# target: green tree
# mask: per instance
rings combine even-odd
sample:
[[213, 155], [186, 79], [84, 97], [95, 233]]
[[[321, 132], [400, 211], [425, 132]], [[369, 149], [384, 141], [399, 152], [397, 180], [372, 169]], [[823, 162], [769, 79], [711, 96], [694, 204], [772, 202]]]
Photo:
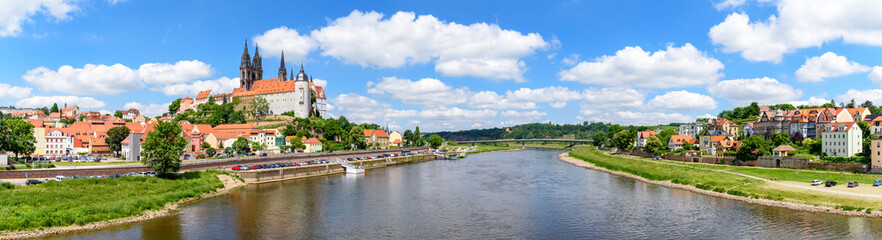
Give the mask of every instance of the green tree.
[[180, 106], [181, 98], [178, 98], [171, 102], [171, 103], [168, 108], [169, 112], [170, 113], [172, 114], [177, 112], [179, 110]]
[[864, 121], [858, 121], [857, 123], [860, 128], [860, 129], [862, 132], [862, 136], [865, 138], [869, 138], [871, 134], [871, 128], [869, 123]]
[[612, 140], [614, 145], [621, 150], [626, 150], [630, 148], [634, 142], [636, 137], [636, 136], [629, 131], [630, 130], [621, 130], [621, 131], [615, 134], [614, 135]]
[[677, 135], [677, 131], [676, 131], [672, 129], [667, 129], [662, 131], [659, 134], [661, 138], [662, 141], [666, 144], [668, 143], [672, 135]]
[[253, 150], [257, 151], [258, 150], [262, 150], [262, 145], [258, 142], [254, 141], [256, 142], [251, 142], [251, 146]]
[[239, 137], [232, 145], [232, 149], [238, 154], [242, 154], [250, 152], [249, 144], [247, 139], [243, 137]]
[[413, 144], [412, 140], [413, 136], [412, 137], [413, 133], [412, 131], [408, 129], [402, 135], [402, 137], [405, 141], [405, 146], [410, 146]]
[[187, 140], [181, 135], [182, 130], [180, 125], [176, 122], [159, 122], [154, 127], [154, 131], [147, 134], [143, 147], [142, 158], [142, 162], [154, 169], [159, 176], [169, 176], [177, 173], [180, 169], [181, 157], [187, 144]]
[[83, 119], [87, 116], [85, 115], [80, 115], [77, 117], [77, 121], [83, 121]]
[[206, 149], [211, 148], [211, 146], [208, 142], [201, 142], [203, 143], [199, 146], [203, 149], [208, 150]]
[[438, 135], [436, 134], [432, 134], [434, 135], [429, 136], [426, 140], [430, 145], [431, 148], [435, 148], [436, 149], [442, 145], [444, 141], [444, 139]]
[[[742, 160], [751, 160], [756, 159], [755, 156], [768, 155], [771, 148], [770, 143], [763, 138], [759, 136], [750, 136], [742, 140], [742, 145], [737, 150], [736, 154], [737, 159]], [[756, 155], [752, 152], [759, 150]]]
[[604, 132], [596, 132], [592, 137], [594, 145], [599, 146], [604, 146], [607, 142], [608, 138], [606, 133]]
[[667, 143], [663, 141], [663, 136], [656, 134], [657, 135], [653, 135], [648, 138], [646, 143], [645, 150], [654, 154], [655, 155], [661, 155], [667, 152]]
[[251, 104], [251, 109], [250, 109], [252, 116], [253, 116], [257, 119], [259, 124], [262, 117], [265, 116], [269, 115], [269, 104], [267, 100], [265, 98], [261, 97], [254, 97]]
[[119, 111], [115, 111], [114, 114], [115, 117], [121, 118], [123, 117], [123, 113]]
[[216, 149], [213, 148], [209, 146], [209, 147], [205, 149], [205, 154], [210, 155], [215, 155], [217, 153]]
[[353, 145], [358, 149], [362, 149], [366, 148], [366, 145], [364, 135], [364, 128], [360, 126], [354, 126], [350, 129], [349, 136], [349, 142]]
[[49, 113], [54, 112], [59, 112], [58, 104], [57, 103], [53, 103], [53, 105], [50, 109], [49, 111], [51, 112]]
[[305, 149], [306, 148], [304, 143], [303, 143], [301, 138], [297, 137], [294, 137], [289, 140], [289, 145], [293, 148]]
[[107, 131], [107, 136], [105, 141], [109, 146], [116, 156], [119, 156], [121, 149], [121, 143], [130, 135], [131, 131], [128, 127], [124, 126], [118, 126], [112, 128]]
[[791, 144], [790, 137], [785, 133], [774, 133], [771, 138], [773, 147], [779, 146], [782, 145], [787, 145]]
[[321, 126], [324, 138], [329, 139], [334, 141], [341, 140], [345, 133], [343, 129], [339, 123], [336, 119], [326, 119], [322, 121]]
[[33, 125], [32, 125], [26, 121], [19, 119], [4, 119], [0, 119], [0, 151], [4, 151], [13, 152], [17, 158], [20, 155], [29, 155], [34, 152], [36, 141], [33, 132]]

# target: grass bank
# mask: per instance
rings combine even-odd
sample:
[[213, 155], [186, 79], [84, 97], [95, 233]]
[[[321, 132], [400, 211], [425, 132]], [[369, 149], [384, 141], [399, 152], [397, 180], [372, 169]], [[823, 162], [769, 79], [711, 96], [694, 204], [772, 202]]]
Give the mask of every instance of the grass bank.
[[139, 215], [152, 210], [159, 210], [167, 205], [213, 192], [224, 187], [217, 175], [226, 173], [208, 170], [210, 171], [195, 171], [183, 173], [177, 179], [164, 179], [152, 177], [123, 177], [115, 179], [72, 179], [60, 182], [51, 181], [43, 184], [31, 186], [20, 186], [12, 188], [0, 188], [0, 233], [12, 231], [42, 230], [46, 228], [86, 224]]
[[120, 165], [139, 164], [140, 162], [129, 161], [125, 162], [71, 162], [62, 161], [52, 163], [56, 166], [105, 166]]
[[[775, 205], [797, 210], [820, 212], [828, 212], [856, 216], [864, 215], [877, 217], [882, 216], [882, 201], [876, 198], [839, 194], [835, 192], [824, 192], [824, 186], [817, 186], [818, 190], [809, 190], [775, 182], [779, 182], [790, 184], [807, 184], [812, 180], [833, 180], [845, 185], [849, 181], [857, 181], [863, 184], [868, 184], [882, 176], [865, 174], [858, 174], [843, 172], [768, 168], [701, 164], [662, 160], [652, 160], [630, 156], [607, 155], [591, 147], [575, 147], [570, 156], [609, 170], [627, 173], [655, 181], [669, 181], [676, 184], [693, 186], [699, 189], [750, 199], [762, 199], [785, 203], [784, 205]], [[737, 175], [731, 173], [739, 173], [766, 179], [776, 178], [774, 183]], [[864, 185], [863, 187], [871, 191], [877, 189]], [[836, 191], [848, 191], [843, 186]]]

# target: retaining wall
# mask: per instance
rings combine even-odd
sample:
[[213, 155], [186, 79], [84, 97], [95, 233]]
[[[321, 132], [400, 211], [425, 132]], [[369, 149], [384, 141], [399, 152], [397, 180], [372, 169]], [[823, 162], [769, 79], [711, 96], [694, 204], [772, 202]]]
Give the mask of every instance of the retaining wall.
[[[248, 171], [239, 171], [233, 172], [240, 176], [248, 183], [261, 183], [308, 177], [327, 175], [340, 173], [344, 173], [345, 169], [341, 165], [341, 163], [331, 163], [329, 164], [303, 166], [283, 168], [250, 170]], [[411, 156], [407, 156], [347, 162], [350, 164], [358, 166], [366, 169], [370, 169], [402, 164], [420, 162], [434, 160], [434, 155], [415, 155]]]

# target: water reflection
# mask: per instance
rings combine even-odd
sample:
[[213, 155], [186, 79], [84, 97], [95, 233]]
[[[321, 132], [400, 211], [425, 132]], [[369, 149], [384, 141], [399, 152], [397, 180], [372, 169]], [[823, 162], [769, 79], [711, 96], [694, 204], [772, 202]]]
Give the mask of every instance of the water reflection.
[[360, 175], [336, 175], [249, 186], [229, 194], [201, 201], [185, 207], [179, 215], [93, 232], [78, 233], [59, 237], [73, 239], [396, 239], [705, 239], [711, 238], [760, 239], [848, 238], [869, 239], [882, 237], [881, 220], [800, 212], [754, 205], [646, 184], [629, 179], [576, 167], [556, 159], [557, 150], [532, 149], [523, 151], [477, 154], [463, 160], [429, 162], [370, 170]]

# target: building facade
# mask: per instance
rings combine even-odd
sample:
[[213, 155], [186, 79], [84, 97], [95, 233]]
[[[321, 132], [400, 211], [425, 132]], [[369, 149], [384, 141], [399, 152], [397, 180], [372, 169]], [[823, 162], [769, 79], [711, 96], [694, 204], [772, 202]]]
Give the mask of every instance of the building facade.
[[862, 132], [856, 124], [852, 122], [846, 122], [844, 123], [834, 123], [826, 124], [824, 129], [821, 133], [822, 148], [822, 152], [828, 156], [847, 157], [851, 157], [858, 153], [862, 153]]

